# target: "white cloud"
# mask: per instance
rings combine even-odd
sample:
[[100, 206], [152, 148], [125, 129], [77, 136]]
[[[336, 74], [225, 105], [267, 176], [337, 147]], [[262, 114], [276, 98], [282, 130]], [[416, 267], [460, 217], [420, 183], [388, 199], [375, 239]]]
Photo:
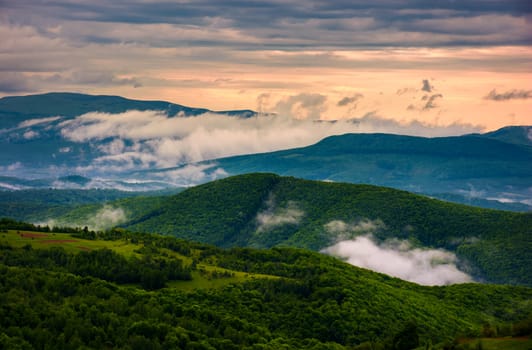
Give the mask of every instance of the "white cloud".
[[[130, 111], [118, 114], [88, 113], [71, 120], [60, 123], [61, 133], [66, 139], [76, 142], [87, 142], [113, 139], [99, 147], [103, 155], [96, 160], [98, 167], [110, 166], [122, 169], [157, 167], [171, 167], [187, 163], [196, 162], [234, 155], [258, 153], [305, 146], [312, 144], [328, 136], [347, 133], [386, 132], [435, 136], [479, 131], [475, 128], [461, 125], [452, 125], [447, 128], [438, 128], [419, 122], [401, 124], [394, 120], [382, 118], [372, 113], [355, 120], [323, 121], [314, 119], [322, 105], [321, 98], [314, 96], [300, 96], [286, 103], [292, 107], [286, 107], [288, 115], [260, 116], [249, 118], [241, 118], [209, 113], [193, 117], [169, 117], [161, 111]], [[294, 116], [292, 110], [293, 105], [297, 105], [296, 111]], [[304, 113], [297, 110], [299, 108], [305, 109]], [[303, 116], [308, 119], [296, 119]]]
[[96, 231], [108, 229], [127, 221], [127, 217], [125, 211], [121, 208], [108, 205], [104, 205], [92, 215], [73, 222], [68, 222], [61, 219], [51, 219], [45, 222], [39, 223], [35, 223], [40, 225], [57, 226], [82, 227], [86, 226], [91, 230], [96, 230]]
[[453, 253], [440, 249], [426, 249], [412, 248], [408, 241], [392, 240], [380, 245], [373, 240], [371, 235], [364, 235], [351, 240], [341, 241], [323, 250], [322, 252], [345, 259], [350, 264], [386, 274], [423, 285], [444, 285], [456, 283], [463, 283], [472, 281], [471, 277], [457, 268], [457, 258]]
[[24, 132], [23, 137], [28, 140], [31, 139], [35, 138], [39, 136], [39, 133], [35, 131], [31, 130], [27, 130], [29, 131]]
[[6, 189], [9, 190], [19, 190], [24, 189], [24, 187], [7, 183], [4, 182], [0, 182], [0, 188]]
[[277, 207], [274, 196], [270, 195], [266, 203], [266, 209], [263, 211], [258, 213], [256, 219], [258, 225], [257, 232], [261, 232], [268, 231], [277, 227], [289, 224], [299, 224], [299, 223], [304, 215], [303, 211], [299, 209], [297, 203], [293, 201], [289, 201], [285, 207]]
[[123, 209], [118, 207], [118, 208], [106, 205], [101, 209], [92, 217], [86, 222], [92, 229], [99, 230], [107, 229], [122, 223], [124, 223], [127, 219], [126, 215]]
[[21, 162], [16, 162], [7, 166], [6, 169], [8, 171], [15, 171], [21, 169], [23, 166]]
[[335, 220], [331, 221], [324, 226], [327, 231], [332, 234], [336, 236], [338, 240], [341, 240], [359, 235], [373, 233], [377, 231], [386, 227], [383, 221], [379, 219], [375, 220], [364, 218], [355, 223], [351, 223], [349, 224], [341, 220]]
[[29, 127], [40, 124], [48, 123], [61, 119], [61, 117], [57, 116], [53, 117], [39, 118], [26, 120], [20, 123], [19, 122], [18, 128], [22, 128]]
[[182, 167], [176, 169], [160, 171], [161, 172], [153, 172], [149, 174], [158, 179], [165, 181], [173, 186], [180, 187], [186, 187], [205, 182], [216, 180], [216, 179], [226, 177], [228, 174], [222, 168], [218, 168], [216, 163], [210, 163], [208, 164], [188, 164]]

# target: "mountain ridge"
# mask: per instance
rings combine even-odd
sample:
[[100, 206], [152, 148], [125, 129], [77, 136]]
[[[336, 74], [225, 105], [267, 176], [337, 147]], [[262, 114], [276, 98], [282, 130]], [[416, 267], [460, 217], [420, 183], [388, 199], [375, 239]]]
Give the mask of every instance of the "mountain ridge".
[[188, 189], [162, 201], [160, 206], [121, 225], [135, 231], [159, 233], [216, 245], [224, 247], [245, 246], [264, 248], [281, 245], [321, 250], [337, 242], [339, 238], [350, 239], [369, 234], [381, 241], [392, 238], [411, 241], [423, 247], [445, 248], [470, 261], [481, 277], [493, 282], [531, 285], [532, 281], [526, 276], [532, 276], [532, 258], [528, 252], [532, 247], [532, 215], [483, 209], [440, 201], [390, 188], [342, 183], [333, 183], [305, 180], [268, 174], [248, 174], [226, 178]]

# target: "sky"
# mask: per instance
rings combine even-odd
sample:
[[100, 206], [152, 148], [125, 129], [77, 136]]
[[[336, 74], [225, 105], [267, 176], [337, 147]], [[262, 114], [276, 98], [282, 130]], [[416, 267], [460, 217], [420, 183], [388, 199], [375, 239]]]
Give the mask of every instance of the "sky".
[[287, 116], [296, 119], [325, 120], [375, 118], [405, 125], [416, 123], [434, 127], [465, 126], [456, 128], [488, 131], [507, 125], [532, 125], [532, 3], [528, 0], [433, 0], [375, 0], [371, 1], [343, 0], [304, 1], [262, 0], [196, 0], [192, 1], [136, 0], [0, 0], [0, 96], [62, 91], [118, 95], [135, 99], [172, 101], [179, 104], [216, 110], [247, 109]]

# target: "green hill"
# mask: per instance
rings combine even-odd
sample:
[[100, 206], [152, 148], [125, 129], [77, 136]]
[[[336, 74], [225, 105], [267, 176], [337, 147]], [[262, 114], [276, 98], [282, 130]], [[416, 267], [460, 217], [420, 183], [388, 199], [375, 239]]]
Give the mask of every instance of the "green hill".
[[123, 225], [129, 229], [144, 232], [158, 233], [213, 244], [222, 247], [244, 246], [257, 247], [289, 246], [319, 250], [340, 240], [352, 238], [362, 234], [371, 234], [381, 241], [392, 238], [408, 240], [415, 246], [441, 248], [452, 251], [469, 264], [474, 274], [492, 282], [532, 285], [532, 214], [517, 213], [483, 209], [445, 202], [393, 189], [373, 186], [303, 180], [269, 174], [248, 174], [216, 181], [188, 189], [163, 201], [158, 208]]
[[30, 232], [31, 226], [4, 220], [0, 224], [0, 330], [0, 347], [18, 349], [45, 348], [186, 349], [410, 349], [415, 347], [450, 348], [455, 337], [504, 336], [520, 336], [532, 333], [532, 289], [525, 287], [467, 284], [442, 287], [424, 287], [351, 266], [330, 256], [292, 248], [278, 248], [262, 250], [236, 248], [227, 250], [156, 235], [136, 234], [114, 229], [96, 236], [94, 232], [79, 232], [73, 235], [49, 232]]

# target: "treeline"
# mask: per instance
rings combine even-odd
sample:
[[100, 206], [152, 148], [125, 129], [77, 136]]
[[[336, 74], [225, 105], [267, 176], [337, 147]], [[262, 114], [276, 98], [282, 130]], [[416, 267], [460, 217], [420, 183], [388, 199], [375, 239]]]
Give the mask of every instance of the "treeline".
[[83, 231], [83, 230], [88, 231], [88, 229], [79, 227], [59, 226], [54, 226], [50, 227], [49, 225], [37, 225], [25, 222], [14, 220], [10, 218], [0, 218], [0, 232], [7, 232], [7, 230], [23, 230], [48, 233], [49, 232], [74, 233], [79, 233]]
[[144, 289], [153, 290], [165, 287], [167, 281], [180, 280], [192, 280], [191, 273], [195, 266], [185, 266], [182, 260], [176, 258], [168, 259], [158, 256], [144, 253], [141, 258], [132, 257], [127, 258], [109, 249], [101, 249], [76, 253], [68, 253], [61, 247], [53, 247], [49, 249], [34, 249], [29, 245], [24, 246], [23, 249], [14, 249], [10, 246], [0, 245], [0, 263], [7, 266], [15, 266], [31, 268], [40, 268], [52, 271], [67, 272], [82, 276], [89, 276], [121, 284], [140, 284]]
[[[427, 349], [467, 349], [453, 340], [457, 337], [532, 335], [532, 289], [524, 287], [470, 284], [439, 287], [425, 287], [354, 267], [328, 256], [296, 248], [253, 249], [249, 248], [224, 249], [163, 236], [134, 233], [119, 228], [103, 232], [80, 231], [77, 235], [97, 240], [120, 240], [139, 243], [135, 258], [129, 258], [108, 249], [71, 253], [59, 248], [32, 249], [30, 244], [18, 249], [5, 244], [0, 245], [0, 349], [72, 349], [85, 348], [106, 349], [219, 349], [406, 350], [421, 346]], [[161, 281], [189, 279], [197, 265], [198, 275], [203, 267], [222, 267], [228, 272], [245, 271], [254, 277], [235, 279], [221, 288], [182, 290], [162, 287]], [[166, 250], [177, 251], [193, 261], [189, 267]]]

